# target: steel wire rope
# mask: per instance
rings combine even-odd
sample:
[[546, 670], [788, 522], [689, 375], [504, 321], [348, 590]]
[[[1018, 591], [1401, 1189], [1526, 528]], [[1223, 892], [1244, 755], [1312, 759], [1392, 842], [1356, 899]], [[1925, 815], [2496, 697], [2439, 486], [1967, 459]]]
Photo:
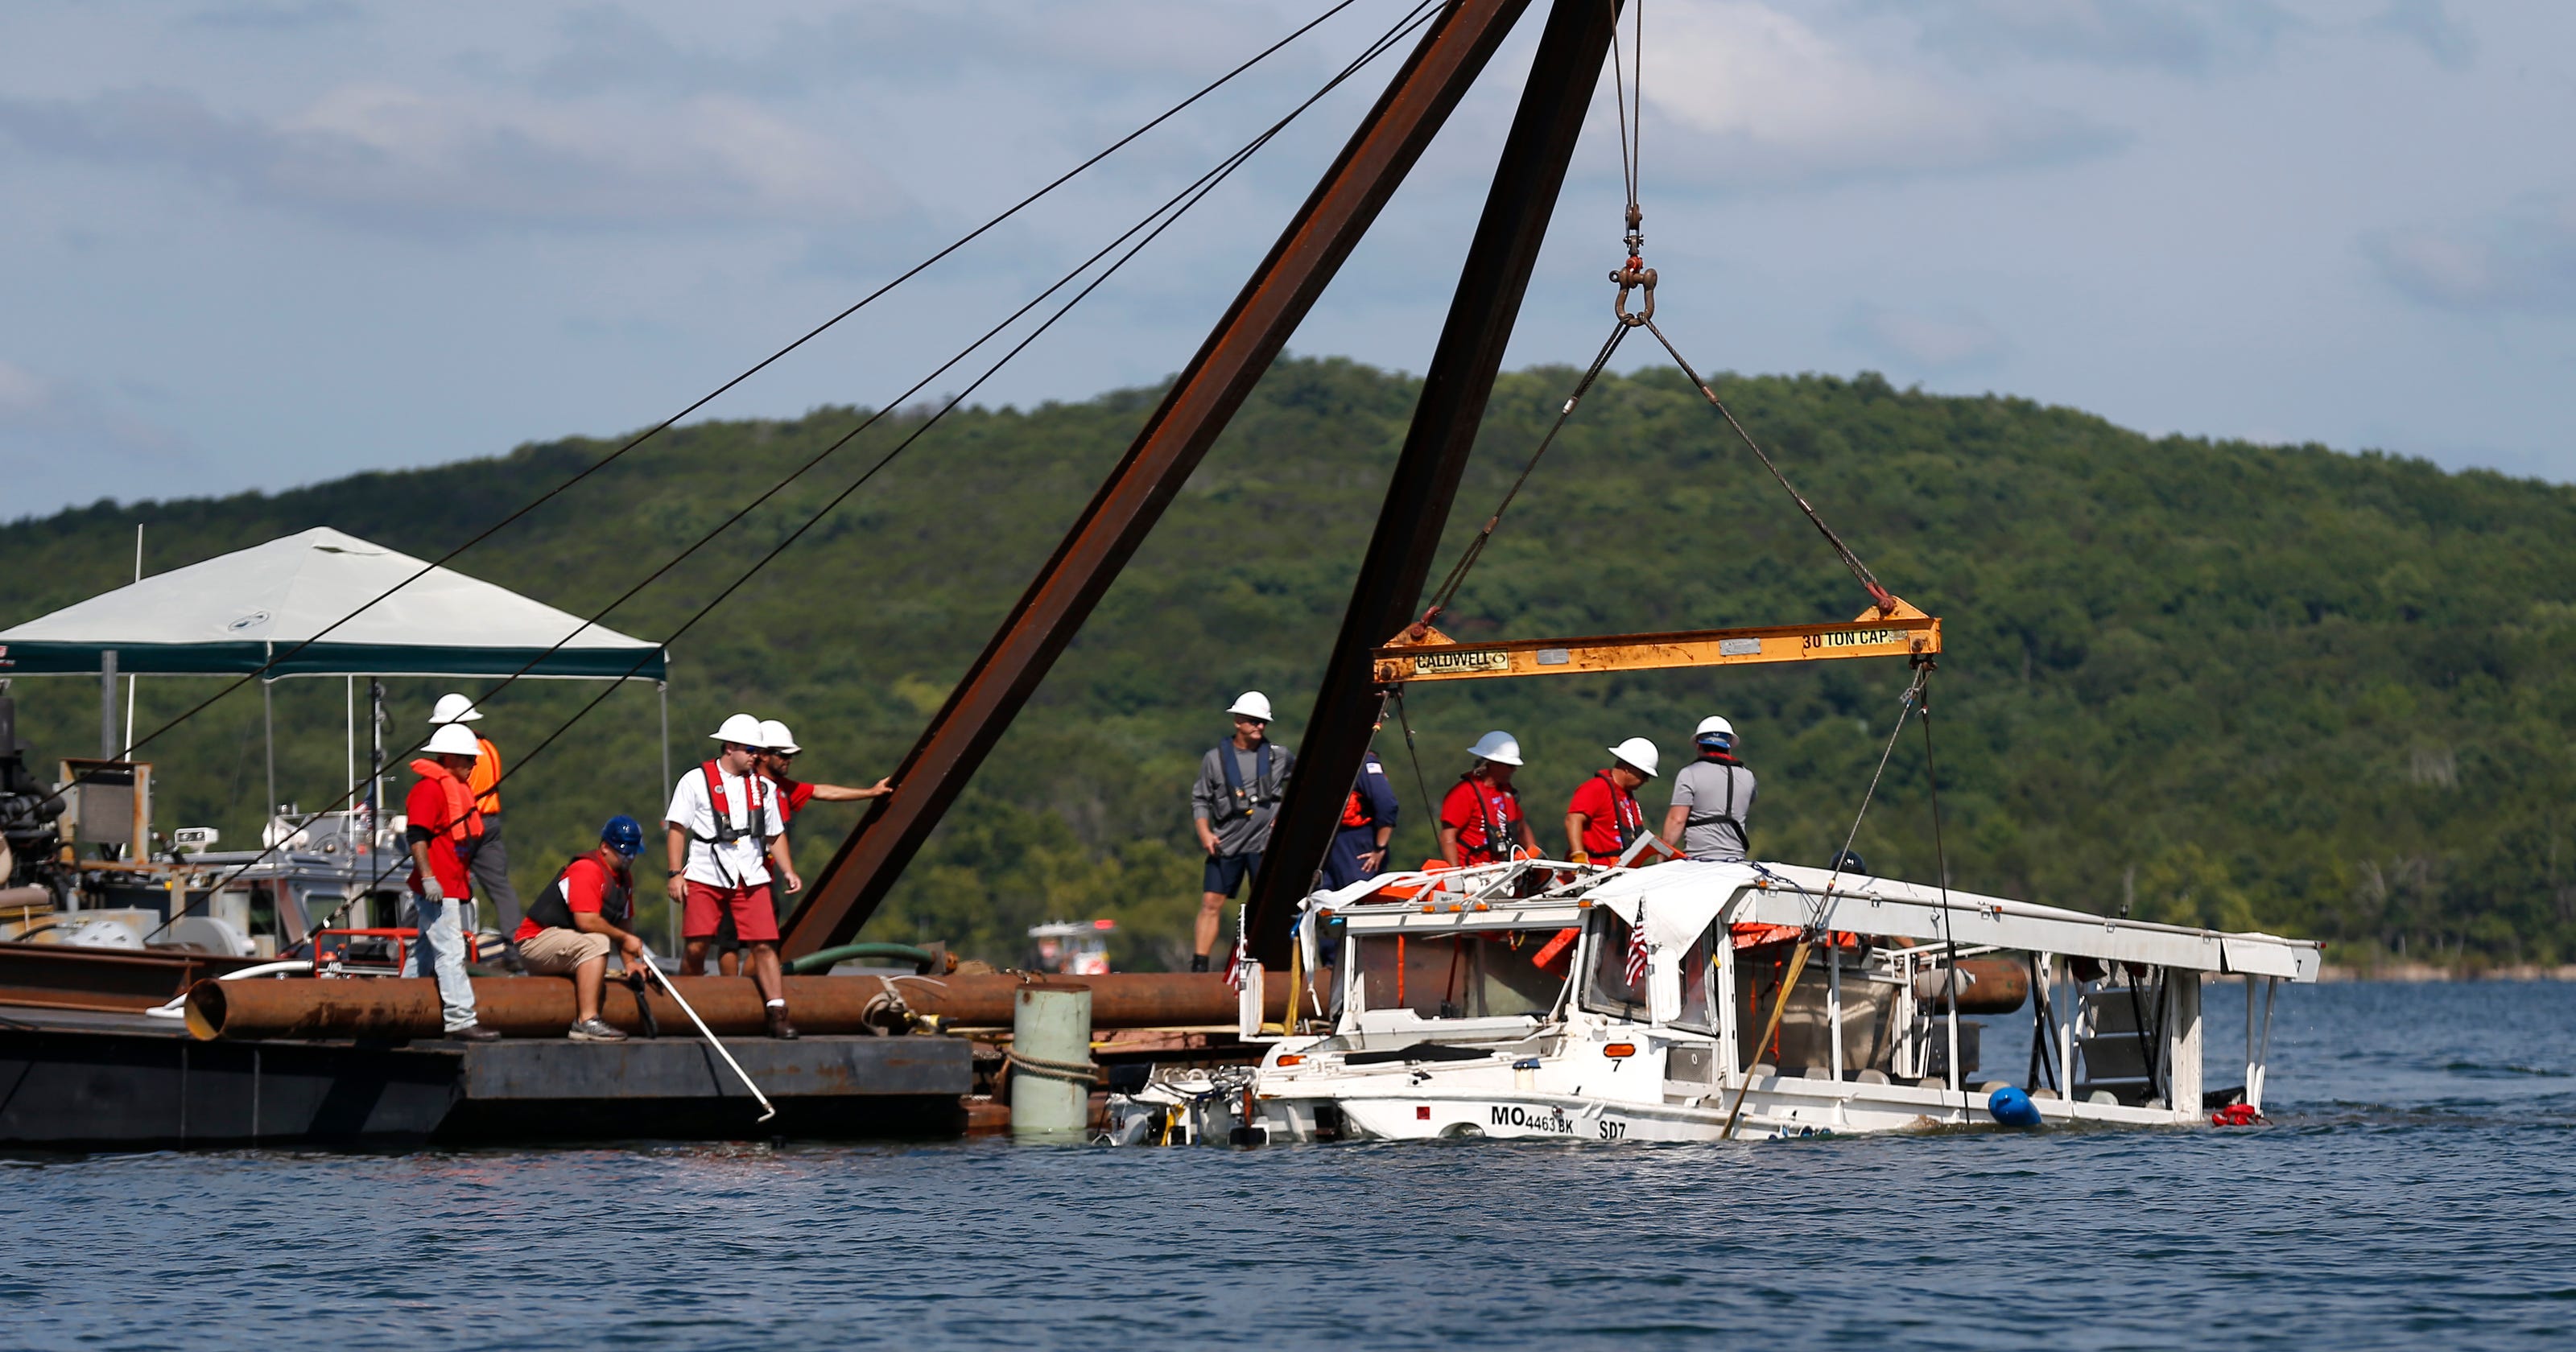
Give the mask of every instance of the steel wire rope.
[[[1013, 314], [912, 387], [889, 408], [935, 380], [1128, 240], [1135, 240], [1126, 251], [921, 424], [655, 646], [657, 652], [699, 622], [924, 435], [1117, 272], [1305, 112], [1456, 0], [1423, 0], [1329, 80], [1274, 123]], [[489, 700], [735, 522], [882, 418], [888, 409], [882, 409], [585, 622], [582, 626], [478, 697]], [[542, 754], [652, 659], [649, 652], [512, 764], [490, 788], [495, 789]], [[282, 837], [205, 891], [208, 899], [275, 852], [285, 842]], [[349, 899], [287, 952], [311, 941], [357, 898]], [[191, 901], [145, 938], [155, 937], [195, 908]], [[360, 786], [354, 785], [323, 812], [332, 811], [356, 797]], [[379, 885], [400, 863], [376, 872], [369, 882]], [[1151, 225], [1141, 240], [1134, 236]]]
[[[1945, 949], [1944, 987], [1948, 1012], [1948, 1022], [1954, 1033], [1957, 1025], [1959, 984], [1958, 953], [1948, 893], [1948, 874], [1934, 750], [1933, 721], [1928, 683], [1924, 683], [1919, 722], [1922, 728], [1926, 753], [1926, 772], [1936, 858], [1936, 881], [1941, 897], [1940, 913]], [[1948, 1066], [1951, 1079], [1962, 1086], [1960, 1108], [1964, 1113], [1967, 1102], [1964, 1076], [1953, 1037]]]
[[1427, 626], [1448, 607], [1499, 526], [1501, 520], [1586, 393], [1597, 380], [1629, 330], [1629, 325], [1616, 325], [1533, 452], [1477, 535], [1471, 540], [1435, 592], [1418, 624]]
[[[255, 681], [334, 631], [628, 454], [659, 434], [1010, 219], [1358, 2], [1341, 0], [1332, 7], [913, 266], [740, 373], [515, 510], [419, 570], [280, 653], [275, 653], [261, 666], [124, 747], [115, 759], [124, 760], [243, 686]], [[90, 782], [105, 770], [94, 770], [63, 787], [62, 793]]]
[[1661, 329], [1649, 319], [1644, 325], [1664, 347], [1680, 369], [1768, 471], [1821, 534], [1885, 614], [1894, 610], [1894, 599], [1844, 541], [1824, 521], [1808, 499], [1799, 492]]

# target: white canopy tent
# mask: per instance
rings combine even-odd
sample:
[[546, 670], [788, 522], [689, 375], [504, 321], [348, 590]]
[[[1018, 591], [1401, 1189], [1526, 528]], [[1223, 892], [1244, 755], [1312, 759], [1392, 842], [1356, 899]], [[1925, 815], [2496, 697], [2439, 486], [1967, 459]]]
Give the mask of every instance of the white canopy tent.
[[[115, 759], [127, 748], [116, 730], [114, 677], [124, 674], [262, 675], [263, 687], [286, 677], [339, 675], [350, 679], [350, 761], [355, 778], [355, 677], [434, 676], [654, 681], [662, 690], [667, 731], [667, 655], [660, 644], [619, 633], [498, 586], [326, 527], [315, 528], [147, 578], [0, 631], [0, 675], [99, 674], [102, 682], [102, 758]], [[269, 721], [270, 811], [275, 811], [273, 717]]]

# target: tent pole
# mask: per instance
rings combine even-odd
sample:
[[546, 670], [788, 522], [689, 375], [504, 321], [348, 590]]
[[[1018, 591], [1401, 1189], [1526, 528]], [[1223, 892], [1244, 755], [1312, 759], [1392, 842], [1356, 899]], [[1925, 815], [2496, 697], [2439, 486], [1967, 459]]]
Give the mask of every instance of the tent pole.
[[[670, 762], [667, 671], [669, 656], [665, 650], [665, 678], [656, 682], [660, 713], [660, 742], [661, 782], [656, 788], [656, 798], [649, 801], [659, 801], [660, 795], [671, 793], [673, 786]], [[668, 921], [665, 948], [668, 952], [679, 953], [681, 940], [681, 918], [676, 908], [669, 908], [666, 902]]]
[[263, 828], [275, 814], [277, 802], [275, 780], [273, 681], [262, 678], [266, 792], [267, 800], [263, 810]]
[[120, 749], [116, 736], [116, 693], [117, 653], [115, 649], [102, 649], [100, 657], [101, 691], [100, 756], [101, 760], [115, 760]]
[[[127, 677], [124, 733], [120, 746], [120, 751], [131, 751], [133, 740], [138, 677], [129, 673]], [[136, 526], [134, 569], [134, 582], [139, 583], [143, 577], [143, 553], [144, 523], [138, 522]]]

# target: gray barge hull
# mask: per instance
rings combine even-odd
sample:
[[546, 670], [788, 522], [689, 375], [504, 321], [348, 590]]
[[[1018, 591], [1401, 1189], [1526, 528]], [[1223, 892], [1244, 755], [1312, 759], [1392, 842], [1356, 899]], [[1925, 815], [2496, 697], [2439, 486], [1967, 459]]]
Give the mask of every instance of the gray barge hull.
[[608, 1045], [522, 1038], [481, 1045], [422, 1039], [403, 1043], [197, 1041], [173, 1021], [125, 1013], [0, 1007], [0, 1151], [89, 1151], [261, 1147], [396, 1148], [443, 1145], [659, 1139], [680, 1140], [936, 1138], [962, 1136], [973, 1071], [967, 1042], [941, 1036], [810, 1036], [791, 1043], [744, 1037], [726, 1045], [779, 1108], [778, 1117], [757, 1124], [758, 1106], [702, 1040], [667, 1036]]

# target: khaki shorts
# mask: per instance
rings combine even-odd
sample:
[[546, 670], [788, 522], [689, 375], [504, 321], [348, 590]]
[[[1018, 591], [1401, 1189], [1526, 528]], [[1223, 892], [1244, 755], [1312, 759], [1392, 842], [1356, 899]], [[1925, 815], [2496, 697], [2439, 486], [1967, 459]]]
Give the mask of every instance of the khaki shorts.
[[517, 944], [521, 961], [528, 973], [540, 975], [568, 975], [584, 963], [606, 957], [615, 945], [610, 935], [570, 929], [547, 928]]

